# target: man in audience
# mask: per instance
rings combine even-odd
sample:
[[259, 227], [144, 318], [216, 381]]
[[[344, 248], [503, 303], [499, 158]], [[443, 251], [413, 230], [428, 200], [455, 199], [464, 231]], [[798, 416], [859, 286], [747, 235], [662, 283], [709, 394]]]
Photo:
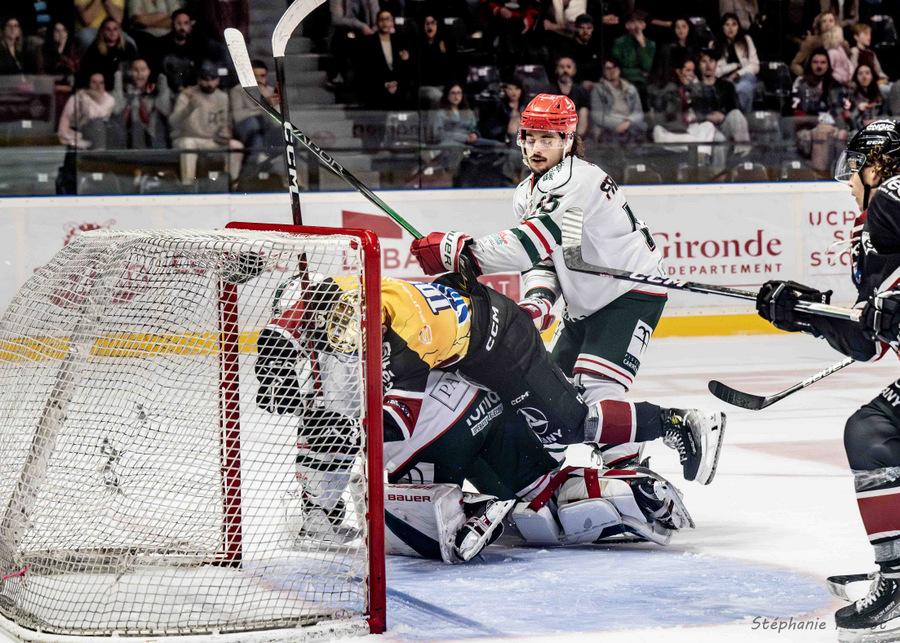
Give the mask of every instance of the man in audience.
[[379, 8], [378, 0], [329, 0], [331, 24], [334, 31], [331, 42], [332, 62], [328, 71], [328, 79], [330, 83], [338, 85], [354, 82], [353, 74], [354, 66], [350, 61], [356, 57], [358, 45], [364, 38], [375, 34], [375, 26]]
[[[176, 100], [170, 119], [174, 148], [182, 150], [220, 150], [224, 148], [239, 150], [243, 147], [240, 142], [232, 138], [228, 106], [228, 97], [219, 87], [218, 65], [210, 61], [204, 61], [200, 67], [198, 84], [183, 89]], [[181, 180], [187, 186], [193, 183], [196, 176], [197, 154], [185, 152], [180, 155]], [[228, 171], [232, 179], [237, 178], [240, 168], [241, 152], [233, 152], [228, 155]]]
[[619, 61], [621, 68], [622, 76], [637, 88], [642, 98], [642, 103], [646, 103], [647, 82], [652, 68], [656, 50], [656, 43], [644, 36], [647, 15], [642, 11], [634, 11], [629, 16], [625, 24], [626, 33], [615, 41], [612, 48], [612, 57]]
[[620, 66], [613, 57], [605, 61], [603, 68], [603, 79], [594, 85], [591, 93], [590, 114], [593, 125], [597, 128], [600, 140], [604, 142], [624, 143], [642, 141], [646, 133], [646, 124], [639, 94], [634, 86], [622, 78]]
[[184, 0], [129, 0], [127, 7], [127, 18], [126, 27], [129, 33], [134, 39], [142, 55], [156, 68], [158, 64], [158, 41], [169, 32], [171, 25], [171, 15], [176, 11], [183, 8]]
[[170, 14], [171, 30], [160, 39], [159, 47], [162, 69], [166, 76], [170, 89], [174, 92], [180, 91], [183, 87], [194, 85], [197, 80], [197, 70], [203, 60], [217, 61], [219, 52], [203, 37], [195, 32], [195, 21], [187, 10], [179, 9]]
[[576, 80], [585, 84], [586, 89], [600, 78], [602, 53], [600, 38], [596, 33], [593, 18], [587, 14], [582, 14], [575, 20], [573, 37], [564, 41], [558, 48], [558, 56], [567, 56], [575, 61], [578, 72]]
[[739, 152], [746, 152], [750, 149], [746, 145], [749, 141], [749, 127], [746, 117], [738, 107], [735, 85], [731, 82], [716, 76], [718, 61], [715, 52], [707, 49], [702, 51], [699, 58], [700, 82], [695, 85], [692, 104], [697, 120], [711, 122], [731, 142], [745, 144], [735, 149]]
[[576, 81], [578, 71], [574, 60], [566, 55], [557, 59], [555, 70], [555, 84], [553, 88], [553, 93], [568, 96], [574, 103], [578, 112], [578, 123], [577, 134], [582, 137], [586, 134], [590, 124], [589, 118], [590, 102], [590, 96], [587, 90], [580, 86]]
[[153, 74], [149, 62], [139, 57], [132, 61], [127, 74], [120, 70], [116, 74], [113, 96], [115, 100], [114, 119], [121, 139], [120, 144], [129, 149], [164, 149], [168, 147], [167, 132], [167, 118], [172, 108], [172, 98], [164, 74]]
[[[234, 86], [229, 93], [232, 116], [234, 124], [234, 135], [249, 152], [259, 152], [278, 142], [281, 131], [268, 116], [261, 112], [258, 106], [247, 94], [241, 86]], [[259, 86], [264, 99], [276, 109], [279, 109], [279, 100], [276, 92], [268, 83], [268, 66], [264, 60], [255, 59], [251, 62], [254, 75]]]

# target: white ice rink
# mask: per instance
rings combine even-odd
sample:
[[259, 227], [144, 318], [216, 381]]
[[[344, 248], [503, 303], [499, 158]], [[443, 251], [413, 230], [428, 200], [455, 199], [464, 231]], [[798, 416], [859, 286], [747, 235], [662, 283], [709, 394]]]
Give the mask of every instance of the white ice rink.
[[[726, 439], [716, 479], [708, 488], [682, 482], [675, 454], [660, 443], [649, 446], [653, 467], [677, 483], [698, 528], [675, 535], [667, 548], [644, 545], [555, 549], [490, 549], [482, 562], [453, 568], [410, 559], [388, 559], [388, 640], [487, 639], [533, 636], [539, 640], [664, 641], [836, 641], [832, 614], [843, 603], [829, 595], [822, 582], [827, 575], [873, 570], [872, 554], [860, 522], [842, 444], [844, 420], [900, 374], [896, 358], [891, 355], [874, 364], [856, 364], [762, 411], [748, 411], [724, 405], [707, 393], [707, 381], [714, 378], [751, 393], [776, 392], [843, 358], [823, 342], [800, 334], [654, 340], [645, 356], [633, 398], [665, 405], [721, 408], [728, 413]], [[783, 630], [764, 629], [764, 619], [781, 619]], [[806, 629], [796, 629], [798, 619]]]

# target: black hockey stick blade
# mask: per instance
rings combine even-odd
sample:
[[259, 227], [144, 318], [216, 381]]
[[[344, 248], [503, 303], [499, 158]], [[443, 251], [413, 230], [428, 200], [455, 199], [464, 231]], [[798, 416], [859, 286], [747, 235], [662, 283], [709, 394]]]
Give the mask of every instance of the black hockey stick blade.
[[843, 360], [827, 368], [780, 392], [767, 396], [759, 396], [739, 391], [713, 379], [708, 384], [709, 391], [717, 398], [732, 405], [751, 410], [758, 410], [765, 408], [798, 391], [803, 389], [855, 362], [852, 357], [848, 357]]
[[711, 380], [708, 384], [708, 388], [711, 394], [717, 398], [729, 404], [751, 410], [759, 410], [767, 406], [765, 397], [742, 392], [732, 388], [716, 380]]
[[[561, 233], [564, 263], [570, 270], [609, 277], [621, 280], [660, 286], [669, 289], [680, 290], [703, 294], [713, 294], [751, 301], [755, 301], [757, 293], [728, 287], [674, 279], [661, 275], [650, 275], [596, 265], [587, 261], [582, 254], [583, 211], [579, 208], [571, 208], [563, 214]], [[859, 311], [829, 305], [801, 302], [796, 309], [816, 314], [839, 319], [852, 320], [858, 319]]]

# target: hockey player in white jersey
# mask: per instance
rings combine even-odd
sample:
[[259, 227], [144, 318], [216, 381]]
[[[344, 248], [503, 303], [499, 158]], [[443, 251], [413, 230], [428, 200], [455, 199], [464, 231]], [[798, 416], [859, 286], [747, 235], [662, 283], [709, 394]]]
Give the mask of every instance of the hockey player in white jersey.
[[[515, 189], [514, 206], [518, 226], [477, 239], [458, 232], [433, 233], [413, 242], [411, 250], [427, 274], [457, 270], [464, 253], [479, 272], [523, 271], [525, 296], [518, 305], [530, 315], [540, 331], [552, 326], [554, 304], [561, 293], [565, 303], [561, 327], [554, 339], [553, 359], [583, 392], [586, 402], [597, 404], [603, 414], [598, 441], [621, 445], [604, 452], [604, 462], [613, 467], [640, 460], [639, 443], [659, 436], [678, 451], [688, 479], [710, 480], [717, 466], [725, 424], [724, 413], [662, 408], [647, 402], [632, 403], [624, 401], [667, 300], [665, 289], [569, 270], [564, 263], [561, 242], [562, 217], [566, 212], [583, 217], [582, 251], [590, 262], [630, 271], [661, 275], [661, 256], [647, 227], [636, 217], [616, 182], [602, 169], [582, 159], [582, 144], [576, 133], [578, 114], [572, 101], [563, 95], [540, 94], [530, 102], [522, 114], [519, 141], [525, 163], [533, 173]], [[691, 425], [690, 439], [672, 430], [673, 426]], [[686, 467], [700, 453], [700, 475]], [[620, 435], [623, 426], [630, 427], [630, 438]]]

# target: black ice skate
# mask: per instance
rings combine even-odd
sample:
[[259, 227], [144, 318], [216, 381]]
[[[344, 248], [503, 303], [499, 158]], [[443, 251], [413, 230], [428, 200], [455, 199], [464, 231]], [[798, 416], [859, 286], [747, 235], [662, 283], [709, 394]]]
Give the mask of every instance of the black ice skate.
[[872, 583], [868, 594], [855, 602], [838, 610], [834, 615], [840, 642], [897, 641], [900, 637], [900, 583], [897, 579], [885, 577], [880, 571], [873, 575]]
[[722, 444], [726, 420], [725, 414], [721, 412], [706, 412], [695, 409], [662, 409], [663, 440], [666, 445], [678, 451], [684, 477], [688, 481], [695, 480], [705, 485], [711, 482], [715, 474]]

